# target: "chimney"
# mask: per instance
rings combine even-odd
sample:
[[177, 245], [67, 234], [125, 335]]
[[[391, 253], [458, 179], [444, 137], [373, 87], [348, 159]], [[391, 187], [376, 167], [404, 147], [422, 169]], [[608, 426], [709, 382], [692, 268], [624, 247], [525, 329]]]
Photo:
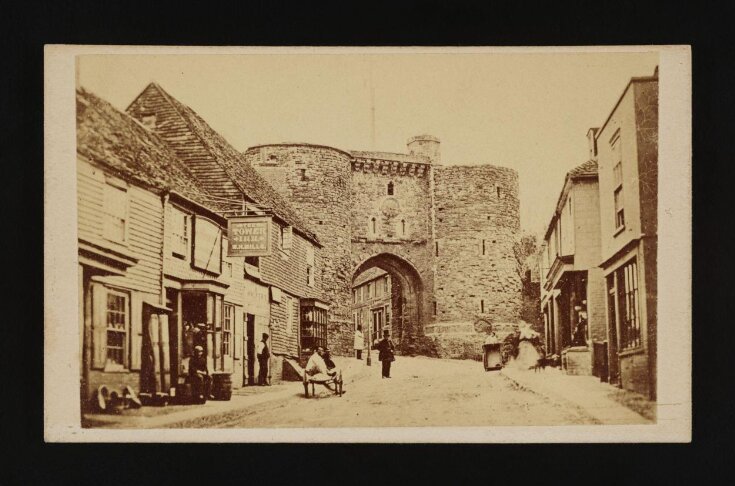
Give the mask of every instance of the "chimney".
[[424, 134], [412, 137], [407, 141], [407, 148], [410, 154], [415, 155], [419, 155], [428, 157], [432, 165], [441, 165], [440, 154], [440, 142], [438, 138], [431, 135]]
[[600, 128], [590, 128], [587, 133], [588, 144], [589, 152], [589, 157], [592, 161], [597, 159], [597, 148], [596, 135], [599, 129]]

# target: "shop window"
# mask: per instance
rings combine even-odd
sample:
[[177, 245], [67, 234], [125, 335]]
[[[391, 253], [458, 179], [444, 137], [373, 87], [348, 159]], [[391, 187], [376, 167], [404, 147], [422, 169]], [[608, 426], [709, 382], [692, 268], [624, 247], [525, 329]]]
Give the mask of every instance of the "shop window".
[[222, 345], [222, 354], [226, 356], [231, 356], [232, 334], [234, 326], [234, 306], [229, 304], [224, 304], [223, 311]]
[[394, 195], [394, 185], [392, 181], [388, 183], [387, 188], [387, 195]]
[[127, 239], [128, 198], [128, 194], [127, 190], [108, 183], [104, 187], [104, 200], [103, 205], [104, 221], [103, 234], [105, 238], [117, 242], [124, 243]]
[[188, 259], [189, 253], [189, 245], [191, 229], [190, 228], [191, 222], [188, 214], [176, 208], [172, 207], [171, 210], [171, 247], [172, 255], [184, 259]]
[[633, 349], [641, 346], [641, 333], [639, 315], [638, 287], [637, 264], [634, 258], [630, 263], [628, 263], [616, 270], [615, 275], [617, 291], [617, 307], [619, 315], [620, 331], [620, 344], [622, 350]]

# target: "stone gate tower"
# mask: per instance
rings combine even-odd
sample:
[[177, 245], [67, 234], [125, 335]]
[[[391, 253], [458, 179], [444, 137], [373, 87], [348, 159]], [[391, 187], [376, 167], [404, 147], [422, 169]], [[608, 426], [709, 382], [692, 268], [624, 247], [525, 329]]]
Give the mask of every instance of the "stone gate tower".
[[440, 140], [430, 134], [409, 138], [406, 153], [345, 150], [310, 144], [276, 144], [251, 147], [245, 153], [246, 161], [259, 171], [312, 224], [324, 246], [322, 275], [330, 305], [329, 345], [345, 354], [350, 352], [354, 329], [351, 312], [353, 278], [371, 267], [380, 267], [391, 275], [393, 286], [391, 326], [403, 352], [432, 354], [447, 357], [475, 357], [480, 353], [485, 329], [494, 323], [516, 321], [520, 312], [521, 283], [515, 267], [513, 245], [519, 230], [518, 177], [514, 170], [488, 165], [466, 166], [441, 166]]

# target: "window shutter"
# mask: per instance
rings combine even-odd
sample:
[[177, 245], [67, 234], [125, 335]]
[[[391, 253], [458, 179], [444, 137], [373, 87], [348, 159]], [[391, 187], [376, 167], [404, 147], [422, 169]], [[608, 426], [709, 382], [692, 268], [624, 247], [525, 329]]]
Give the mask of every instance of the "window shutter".
[[154, 389], [155, 392], [161, 391], [160, 384], [161, 386], [160, 373], [161, 369], [160, 346], [159, 315], [152, 313], [149, 316], [149, 323], [148, 327], [153, 356]]
[[99, 283], [93, 283], [92, 288], [92, 362], [92, 368], [103, 369], [106, 363], [106, 347], [107, 331], [106, 326], [107, 292], [105, 286]]
[[130, 331], [130, 370], [140, 370], [141, 366], [142, 338], [142, 303], [137, 293], [132, 293], [131, 298]]
[[162, 382], [162, 391], [167, 391], [171, 385], [170, 374], [171, 369], [170, 362], [169, 333], [168, 318], [168, 314], [159, 314], [160, 336], [160, 343], [162, 360], [162, 364], [161, 368], [163, 377]]

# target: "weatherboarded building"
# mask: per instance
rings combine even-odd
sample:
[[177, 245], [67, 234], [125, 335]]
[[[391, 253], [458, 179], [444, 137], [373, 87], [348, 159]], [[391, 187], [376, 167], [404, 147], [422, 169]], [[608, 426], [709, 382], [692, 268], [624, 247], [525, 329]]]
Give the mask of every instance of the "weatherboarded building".
[[[231, 373], [234, 389], [252, 383], [259, 370], [254, 350], [262, 332], [271, 335], [271, 379], [281, 379], [283, 357], [299, 357], [302, 317], [317, 306], [321, 315], [327, 311], [321, 295], [319, 242], [293, 212], [253, 170], [238, 174], [222, 170], [231, 182], [208, 184], [207, 171], [189, 163], [206, 153], [215, 153], [220, 161], [228, 146], [199, 120], [179, 116], [184, 107], [167, 100], [176, 113], [168, 113], [170, 130], [156, 131], [152, 119], [167, 120], [163, 109], [136, 119], [80, 88], [77, 92], [77, 164], [79, 252], [80, 346], [83, 351], [80, 369], [83, 405], [102, 387], [109, 393], [123, 394], [127, 385], [136, 391], [171, 393], [185, 378], [194, 345], [205, 347], [210, 371]], [[228, 218], [234, 205], [271, 216], [271, 255], [239, 259], [228, 255]], [[186, 143], [179, 147], [181, 123], [184, 119]]]

